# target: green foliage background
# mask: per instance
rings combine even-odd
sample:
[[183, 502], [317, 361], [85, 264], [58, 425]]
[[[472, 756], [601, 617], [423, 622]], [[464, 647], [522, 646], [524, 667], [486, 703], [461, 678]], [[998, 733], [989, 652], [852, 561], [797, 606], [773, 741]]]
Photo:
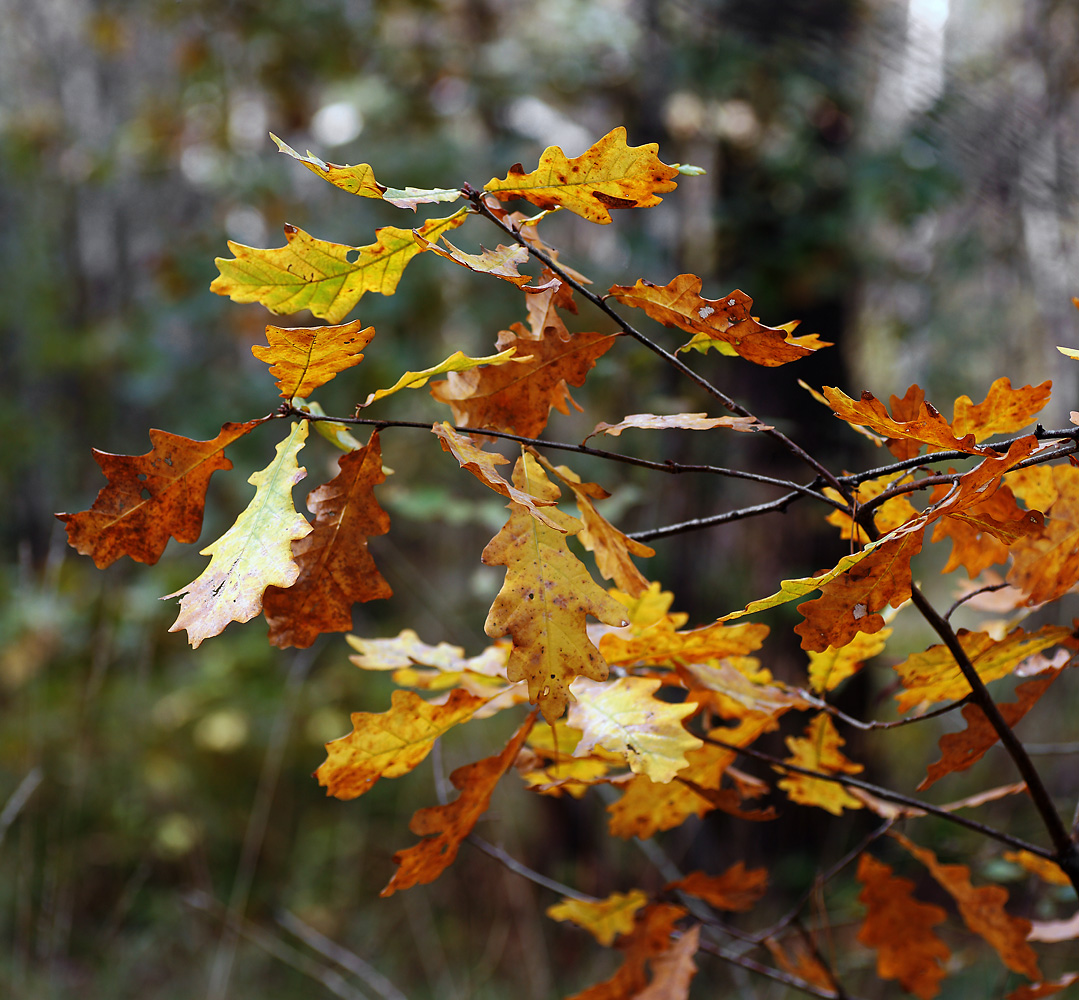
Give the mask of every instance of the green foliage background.
[[[655, 209], [618, 216], [610, 228], [552, 220], [563, 259], [603, 283], [699, 273], [710, 296], [742, 286], [768, 324], [796, 318], [838, 346], [789, 372], [751, 372], [728, 359], [708, 360], [718, 383], [836, 466], [858, 450], [793, 380], [889, 395], [918, 380], [935, 400], [980, 394], [1001, 373], [1019, 384], [1055, 377], [1061, 423], [1076, 381], [1051, 348], [1075, 343], [1077, 87], [1073, 66], [1079, 19], [1064, 0], [951, 4], [940, 92], [914, 101], [918, 5], [848, 0], [660, 0], [323, 2], [0, 0], [0, 273], [3, 283], [0, 478], [6, 512], [0, 527], [0, 803], [0, 983], [11, 996], [214, 997], [232, 970], [227, 996], [380, 995], [303, 942], [296, 930], [318, 930], [372, 963], [409, 997], [558, 996], [602, 977], [611, 958], [541, 914], [552, 898], [472, 852], [434, 886], [376, 901], [413, 809], [434, 801], [430, 768], [406, 782], [384, 782], [357, 805], [327, 800], [311, 778], [324, 741], [348, 732], [348, 711], [384, 709], [387, 691], [348, 665], [342, 640], [324, 637], [309, 653], [271, 651], [257, 622], [190, 651], [159, 598], [201, 571], [197, 549], [169, 550], [159, 566], [97, 569], [68, 549], [52, 511], [85, 509], [102, 483], [88, 449], [143, 453], [151, 425], [196, 438], [274, 407], [264, 367], [249, 355], [268, 318], [259, 307], [237, 307], [206, 292], [226, 239], [277, 246], [286, 220], [327, 239], [360, 242], [401, 213], [341, 194], [275, 152], [266, 131], [339, 162], [370, 162], [393, 185], [477, 184], [557, 142], [573, 155], [619, 123], [634, 144], [659, 140], [663, 159], [707, 166]], [[451, 640], [476, 651], [496, 577], [477, 558], [503, 512], [419, 434], [386, 431], [392, 535], [371, 544], [396, 598], [357, 611], [356, 631], [379, 637], [411, 625], [428, 641]], [[516, 291], [425, 257], [412, 265], [395, 298], [365, 297], [357, 314], [380, 331], [359, 384], [341, 376], [319, 397], [328, 412], [346, 412], [370, 390], [459, 348], [487, 354], [498, 330], [521, 317]], [[782, 522], [666, 542], [648, 568], [699, 622], [812, 568], [831, 542], [801, 510]], [[642, 866], [633, 845], [605, 845], [600, 809], [540, 801], [522, 813], [520, 794], [495, 801], [499, 838], [532, 865], [592, 893], [620, 889], [620, 865]], [[599, 368], [586, 389], [594, 407], [578, 424], [555, 415], [549, 434], [579, 441], [578, 425], [690, 400], [646, 359], [627, 356], [629, 371]], [[628, 531], [718, 510], [754, 494], [630, 476], [612, 501]], [[257, 432], [234, 448], [235, 473], [214, 477], [203, 540], [216, 537], [248, 500], [246, 477], [273, 447]], [[774, 881], [794, 894], [805, 886], [815, 860], [788, 835]], [[710, 458], [690, 434], [655, 447], [665, 458]], [[443, 417], [426, 396], [402, 393], [389, 412]], [[723, 463], [765, 466], [776, 459], [737, 441]], [[436, 766], [446, 772], [487, 749], [451, 743]], [[757, 832], [716, 827], [736, 854]], [[312, 489], [331, 456], [312, 448], [307, 456]], [[689, 828], [665, 842], [674, 857], [689, 849]], [[797, 653], [778, 649], [775, 672], [796, 669]], [[241, 923], [222, 929], [230, 903]]]

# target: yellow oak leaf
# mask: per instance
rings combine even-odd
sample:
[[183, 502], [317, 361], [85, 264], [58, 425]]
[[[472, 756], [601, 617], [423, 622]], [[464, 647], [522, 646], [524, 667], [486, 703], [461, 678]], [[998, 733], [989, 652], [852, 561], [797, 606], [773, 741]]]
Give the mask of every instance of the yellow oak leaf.
[[[567, 535], [579, 532], [582, 522], [552, 507], [546, 516], [559, 526], [554, 528], [532, 516], [527, 507], [511, 501], [509, 520], [482, 552], [482, 563], [507, 567], [504, 585], [493, 603], [485, 623], [485, 632], [494, 639], [509, 633], [514, 643], [506, 669], [510, 681], [527, 679], [530, 701], [538, 705], [549, 723], [561, 716], [570, 697], [569, 686], [574, 677], [583, 676], [598, 681], [607, 679], [608, 667], [587, 635], [584, 621], [589, 614], [607, 625], [621, 626], [625, 623], [623, 606], [599, 587], [567, 545]], [[542, 501], [556, 501], [560, 493], [530, 453], [524, 453], [513, 470], [514, 487]]]
[[327, 758], [314, 773], [320, 784], [327, 788], [327, 794], [343, 800], [356, 798], [370, 790], [381, 777], [399, 777], [411, 771], [427, 757], [438, 738], [454, 726], [472, 717], [484, 701], [464, 690], [454, 689], [445, 703], [440, 705], [425, 701], [412, 691], [395, 690], [391, 696], [391, 708], [383, 713], [356, 712], [351, 715], [353, 730], [347, 735], [326, 744]]
[[578, 677], [571, 686], [576, 699], [570, 706], [568, 724], [583, 734], [574, 752], [579, 757], [598, 745], [611, 752], [624, 755], [634, 773], [643, 774], [658, 783], [666, 783], [687, 765], [686, 753], [701, 746], [702, 742], [685, 729], [682, 721], [696, 710], [691, 703], [673, 704], [655, 699], [654, 694], [662, 683], [656, 679], [624, 677], [604, 684]]
[[[209, 288], [238, 302], [258, 302], [277, 314], [296, 312], [306, 308], [314, 315], [331, 323], [339, 323], [368, 291], [388, 296], [393, 294], [406, 266], [421, 250], [411, 230], [387, 226], [376, 231], [377, 242], [363, 247], [357, 247], [318, 240], [295, 226], [285, 225], [286, 247], [259, 250], [229, 241], [228, 245], [235, 258], [215, 258], [219, 273]], [[448, 218], [428, 220], [420, 231], [431, 240], [465, 222], [466, 210], [462, 209]]]
[[602, 900], [593, 901], [565, 898], [560, 902], [549, 906], [546, 911], [547, 916], [558, 922], [572, 922], [585, 929], [602, 945], [610, 946], [617, 936], [631, 933], [635, 925], [635, 913], [648, 903], [648, 897], [642, 890], [636, 889], [628, 893], [614, 893]]
[[801, 694], [787, 690], [781, 682], [773, 681], [770, 671], [759, 669], [759, 660], [748, 657], [725, 657], [718, 661], [706, 663], [690, 663], [679, 667], [679, 675], [689, 690], [689, 699], [716, 712], [724, 718], [737, 719], [759, 715], [777, 718], [788, 710], [809, 708], [809, 704]]
[[462, 351], [455, 352], [436, 366], [417, 372], [405, 372], [393, 386], [370, 393], [361, 406], [366, 407], [379, 400], [406, 388], [420, 388], [426, 385], [432, 376], [453, 372], [465, 371], [487, 365], [502, 365], [514, 360], [529, 360], [516, 358], [517, 348], [512, 348], [493, 355], [477, 358], [468, 356]]
[[[1020, 663], [1036, 653], [1069, 639], [1071, 629], [1048, 625], [1035, 632], [1027, 632], [1017, 627], [1001, 640], [996, 640], [987, 633], [960, 629], [957, 634], [961, 646], [985, 684], [1010, 675]], [[905, 712], [917, 705], [930, 705], [937, 702], [964, 698], [971, 690], [948, 648], [942, 644], [936, 644], [922, 652], [913, 654], [894, 667], [904, 687], [896, 696], [899, 712]]]
[[1067, 886], [1071, 885], [1070, 879], [1057, 863], [1026, 850], [1004, 852], [1002, 857], [1007, 860], [1019, 865], [1026, 870], [1052, 885]]
[[232, 621], [245, 622], [262, 612], [264, 593], [269, 585], [288, 589], [296, 580], [300, 569], [292, 553], [292, 542], [303, 538], [314, 529], [294, 508], [291, 488], [307, 474], [297, 463], [297, 455], [308, 434], [308, 421], [293, 423], [290, 435], [277, 445], [275, 459], [265, 468], [252, 474], [247, 481], [256, 487], [255, 496], [229, 529], [199, 553], [211, 556], [210, 564], [196, 580], [162, 599], [181, 597], [179, 615], [169, 631], [187, 630], [189, 642], [195, 648], [206, 638], [219, 634]]
[[893, 630], [886, 628], [875, 634], [860, 632], [846, 645], [841, 647], [830, 646], [822, 652], [807, 652], [810, 661], [808, 669], [811, 688], [818, 694], [835, 689], [841, 682], [859, 671], [867, 660], [881, 652]]
[[1010, 548], [1014, 562], [1007, 576], [1007, 581], [1027, 594], [1026, 604], [1031, 606], [1057, 599], [1075, 587], [1079, 578], [1079, 469], [1067, 464], [1020, 471], [1039, 475], [1009, 476], [1007, 481], [1014, 493], [1024, 500], [1028, 508], [1036, 507], [1045, 513], [1044, 530], [1019, 539]]
[[[787, 737], [785, 742], [792, 754], [784, 761], [809, 770], [843, 774], [857, 774], [864, 770], [863, 765], [852, 762], [839, 751], [844, 744], [828, 715], [822, 712], [815, 716], [805, 728], [805, 738]], [[787, 771], [784, 777], [777, 783], [794, 803], [819, 807], [835, 815], [840, 815], [844, 809], [862, 809], [862, 802], [852, 796], [838, 783]]]
[[504, 179], [493, 178], [483, 188], [501, 200], [524, 199], [542, 208], [564, 208], [592, 222], [607, 224], [611, 222], [610, 209], [654, 206], [662, 200], [656, 194], [675, 190], [678, 170], [661, 162], [656, 155], [659, 144], [651, 143], [636, 147], [627, 146], [625, 127], [617, 127], [578, 157], [567, 158], [559, 146], [549, 146], [540, 156], [538, 169], [526, 174], [520, 164], [515, 164]]
[[332, 380], [338, 373], [360, 363], [364, 357], [363, 350], [376, 333], [373, 326], [363, 328], [359, 320], [337, 326], [283, 328], [267, 325], [266, 332], [268, 346], [253, 345], [251, 351], [255, 357], [271, 365], [270, 372], [277, 380], [276, 384], [283, 398], [306, 397], [310, 392]]

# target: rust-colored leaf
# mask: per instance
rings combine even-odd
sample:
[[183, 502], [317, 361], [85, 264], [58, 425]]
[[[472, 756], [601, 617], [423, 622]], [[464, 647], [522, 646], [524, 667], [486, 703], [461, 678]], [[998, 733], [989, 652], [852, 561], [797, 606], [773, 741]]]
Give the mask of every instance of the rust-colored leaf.
[[636, 994], [635, 1000], [687, 1000], [691, 982], [697, 970], [693, 957], [699, 948], [700, 924], [695, 924], [680, 935], [667, 951], [651, 960], [652, 980], [645, 989]]
[[[567, 534], [575, 534], [583, 525], [576, 519], [552, 507], [549, 515], [559, 526], [558, 531], [534, 518], [526, 508], [511, 501], [509, 520], [483, 551], [482, 563], [507, 567], [505, 581], [488, 614], [484, 629], [493, 639], [509, 633], [514, 644], [506, 669], [511, 682], [527, 678], [530, 700], [539, 705], [548, 723], [562, 715], [570, 697], [569, 684], [577, 675], [600, 681], [607, 679], [607, 665], [587, 635], [584, 621], [590, 615], [611, 626], [624, 625], [623, 606], [599, 587], [567, 545]], [[557, 500], [559, 493], [530, 453], [524, 453], [515, 466], [512, 480], [518, 489], [542, 500]]]
[[702, 281], [697, 275], [682, 273], [664, 287], [640, 278], [633, 286], [612, 286], [608, 294], [626, 305], [644, 310], [647, 315], [668, 327], [675, 327], [697, 335], [688, 346], [703, 350], [710, 346], [720, 346], [754, 363], [769, 367], [778, 366], [811, 354], [810, 348], [789, 341], [787, 329], [766, 327], [751, 316], [752, 299], [738, 289], [719, 299], [708, 299], [701, 296]]
[[263, 600], [263, 609], [269, 625], [270, 642], [274, 646], [307, 648], [323, 632], [346, 631], [352, 627], [352, 604], [391, 597], [391, 589], [378, 570], [367, 548], [367, 538], [389, 531], [389, 517], [375, 499], [373, 488], [385, 481], [377, 430], [363, 449], [342, 455], [338, 461], [340, 472], [334, 479], [308, 494], [307, 507], [315, 515], [312, 533], [293, 543], [293, 556], [301, 569], [295, 583], [287, 589], [268, 587]]
[[1079, 971], [1066, 973], [1056, 980], [1049, 982], [1036, 983], [1018, 988], [1007, 995], [1006, 1000], [1035, 1000], [1056, 994], [1079, 981]]
[[510, 330], [501, 332], [496, 343], [499, 352], [515, 347], [520, 361], [511, 365], [448, 373], [448, 379], [432, 383], [430, 393], [435, 399], [450, 406], [457, 424], [514, 433], [526, 437], [537, 437], [546, 426], [552, 406], [567, 415], [571, 399], [566, 385], [581, 386], [598, 359], [614, 345], [614, 336], [595, 333], [577, 333], [565, 338], [552, 327], [545, 328], [540, 338], [533, 338], [521, 324], [513, 324]]
[[251, 351], [256, 358], [271, 365], [270, 371], [283, 398], [306, 397], [313, 391], [331, 380], [340, 372], [360, 363], [364, 357], [363, 350], [376, 333], [373, 326], [363, 328], [359, 320], [337, 326], [283, 328], [267, 325], [266, 330], [268, 346], [253, 345]]
[[834, 994], [835, 982], [827, 967], [821, 961], [810, 942], [800, 936], [788, 936], [783, 944], [773, 938], [767, 938], [764, 942], [776, 964], [787, 973], [816, 987], [820, 990], [827, 990], [829, 996]]
[[352, 733], [326, 744], [327, 758], [314, 773], [320, 784], [327, 788], [327, 794], [343, 800], [355, 798], [367, 792], [383, 777], [399, 777], [411, 771], [428, 756], [437, 739], [452, 727], [470, 718], [483, 703], [482, 699], [462, 690], [455, 689], [444, 704], [438, 705], [425, 701], [412, 691], [395, 690], [391, 695], [392, 707], [384, 713], [357, 712], [351, 715]]
[[678, 170], [661, 162], [657, 156], [658, 146], [655, 142], [632, 148], [626, 144], [626, 129], [618, 126], [578, 157], [567, 158], [559, 146], [549, 146], [540, 156], [538, 169], [526, 174], [520, 164], [513, 165], [504, 179], [493, 178], [483, 188], [502, 200], [524, 199], [544, 209], [564, 208], [590, 221], [602, 224], [611, 223], [610, 209], [654, 206], [662, 200], [656, 194], [675, 190]]
[[67, 542], [81, 554], [91, 556], [98, 568], [105, 568], [125, 554], [140, 563], [156, 564], [171, 537], [182, 543], [196, 542], [201, 532], [206, 492], [212, 472], [233, 468], [223, 452], [226, 447], [265, 421], [259, 418], [245, 423], [226, 423], [214, 440], [197, 441], [156, 429], [150, 429], [151, 451], [139, 456], [118, 455], [93, 449], [93, 455], [108, 480], [89, 510], [73, 514], [63, 512], [55, 516], [66, 524]]
[[935, 880], [955, 899], [962, 917], [968, 928], [983, 938], [996, 950], [1002, 961], [1008, 968], [1037, 982], [1042, 979], [1035, 953], [1026, 940], [1031, 927], [1030, 921], [1008, 915], [1003, 908], [1008, 898], [1008, 892], [1000, 886], [973, 887], [970, 882], [970, 872], [966, 866], [954, 864], [941, 864], [931, 850], [918, 846], [901, 834], [892, 831], [891, 835], [928, 869]]
[[738, 861], [720, 875], [710, 876], [701, 871], [695, 871], [679, 880], [666, 885], [665, 891], [680, 890], [705, 901], [714, 908], [727, 911], [738, 912], [750, 910], [765, 893], [768, 883], [768, 873], [766, 868], [747, 869], [743, 861]]
[[[1000, 738], [983, 711], [977, 705], [969, 704], [961, 709], [968, 726], [962, 732], [945, 734], [939, 740], [942, 758], [928, 766], [926, 778], [917, 786], [919, 791], [926, 789], [945, 775], [967, 769], [979, 760]], [[1016, 690], [1017, 701], [998, 705], [998, 709], [1009, 727], [1014, 727], [1038, 700], [1060, 672], [1056, 670], [1047, 671], [1035, 678], [1019, 685]]]
[[[786, 744], [791, 753], [784, 761], [805, 769], [837, 774], [857, 774], [864, 770], [863, 766], [847, 759], [839, 750], [844, 744], [827, 713], [821, 712], [814, 717], [806, 727], [804, 738], [786, 737]], [[850, 795], [841, 784], [786, 771], [785, 776], [777, 782], [778, 787], [784, 790], [792, 802], [818, 807], [839, 816], [844, 809], [862, 809], [862, 802]]]
[[950, 957], [950, 951], [931, 928], [944, 921], [946, 914], [942, 908], [915, 900], [911, 894], [915, 884], [908, 879], [892, 876], [892, 868], [867, 854], [861, 854], [856, 878], [864, 885], [858, 899], [868, 910], [857, 938], [861, 943], [877, 951], [877, 973], [881, 978], [898, 980], [903, 989], [925, 1000], [929, 1000], [939, 993], [941, 980], [947, 975], [944, 965]]
[[1028, 606], [1058, 599], [1079, 583], [1079, 468], [1068, 465], [1055, 466], [1021, 470], [1022, 475], [1008, 476], [1008, 482], [1015, 493], [1023, 498], [1028, 507], [1038, 507], [1044, 512], [1046, 520], [1043, 531], [1018, 540], [1011, 548], [1014, 563], [1007, 577], [1008, 582], [1026, 593]]
[[461, 843], [470, 834], [478, 819], [486, 810], [498, 781], [513, 763], [535, 720], [536, 713], [532, 711], [499, 754], [458, 768], [450, 774], [450, 781], [461, 793], [455, 801], [444, 805], [422, 808], [414, 814], [410, 824], [411, 831], [424, 839], [414, 846], [396, 853], [393, 860], [398, 869], [380, 895], [389, 896], [397, 891], [432, 882], [454, 861]]

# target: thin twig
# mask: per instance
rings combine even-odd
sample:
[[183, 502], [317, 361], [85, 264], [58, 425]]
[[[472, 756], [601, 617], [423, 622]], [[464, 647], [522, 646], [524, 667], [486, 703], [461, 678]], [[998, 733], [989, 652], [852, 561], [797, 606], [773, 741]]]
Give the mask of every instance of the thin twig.
[[516, 859], [502, 848], [492, 844], [475, 834], [469, 834], [467, 841], [505, 866], [506, 868], [540, 886], [570, 898], [585, 902], [600, 902], [599, 898], [585, 894], [535, 871]]
[[947, 714], [969, 703], [970, 695], [951, 703], [947, 706], [918, 715], [898, 720], [865, 722], [848, 715], [824, 700], [816, 697], [804, 689], [794, 688], [792, 690], [814, 707], [829, 714], [847, 724], [863, 731], [885, 730], [902, 727]]
[[943, 616], [945, 621], [949, 621], [952, 614], [966, 602], [982, 594], [997, 591], [1007, 586], [1007, 583], [998, 583], [984, 586], [975, 590], [956, 599]]
[[43, 779], [43, 772], [40, 766], [35, 765], [23, 778], [9, 797], [0, 814], [0, 843], [1, 845], [8, 829], [13, 823]]

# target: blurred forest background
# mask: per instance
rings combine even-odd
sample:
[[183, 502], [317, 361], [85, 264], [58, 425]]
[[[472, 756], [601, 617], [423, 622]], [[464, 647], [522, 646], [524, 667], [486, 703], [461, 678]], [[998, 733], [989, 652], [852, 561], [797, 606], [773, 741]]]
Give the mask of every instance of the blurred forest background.
[[[118, 563], [102, 573], [68, 548], [53, 511], [86, 509], [103, 483], [89, 448], [140, 455], [150, 426], [201, 439], [277, 405], [263, 366], [249, 354], [270, 316], [207, 292], [226, 241], [279, 246], [286, 221], [333, 241], [367, 244], [375, 226], [414, 224], [389, 206], [350, 198], [277, 153], [267, 133], [339, 163], [370, 162], [383, 183], [429, 187], [483, 182], [556, 143], [572, 156], [621, 123], [633, 145], [658, 140], [662, 159], [706, 167], [650, 211], [618, 214], [607, 228], [557, 217], [546, 236], [600, 287], [695, 272], [712, 298], [740, 286], [770, 325], [795, 318], [837, 346], [788, 369], [749, 372], [737, 358], [699, 358], [700, 370], [834, 467], [874, 458], [794, 381], [889, 396], [917, 381], [946, 413], [961, 392], [979, 401], [1000, 374], [1018, 385], [1055, 379], [1050, 427], [1065, 424], [1077, 381], [1053, 345], [1079, 347], [1079, 223], [1079, 8], [1070, 0], [310, 0], [0, 0], [0, 311], [2, 546], [0, 614], [0, 992], [12, 997], [558, 997], [609, 975], [614, 957], [542, 913], [556, 899], [468, 847], [440, 882], [378, 901], [414, 809], [435, 801], [432, 777], [489, 750], [457, 741], [406, 781], [385, 781], [356, 804], [327, 799], [312, 777], [325, 741], [349, 732], [348, 712], [384, 710], [388, 687], [351, 666], [341, 637], [325, 637], [308, 652], [271, 650], [257, 620], [190, 650], [183, 635], [167, 633], [176, 609], [158, 600], [202, 571], [198, 546], [172, 547], [155, 568]], [[411, 625], [429, 643], [445, 640], [479, 651], [486, 608], [502, 577], [477, 558], [505, 513], [420, 431], [386, 430], [383, 450], [396, 473], [380, 494], [394, 527], [371, 547], [396, 597], [356, 610], [356, 632], [379, 638]], [[366, 393], [453, 351], [489, 354], [498, 330], [523, 317], [518, 292], [426, 256], [412, 264], [396, 297], [367, 296], [355, 313], [380, 331], [357, 378], [338, 377], [319, 397], [328, 412], [348, 413]], [[699, 624], [834, 560], [836, 539], [800, 508], [777, 522], [666, 539], [645, 568]], [[602, 804], [527, 799], [508, 779], [480, 831], [537, 869], [598, 895], [661, 878], [633, 844], [605, 844]], [[776, 887], [793, 899], [810, 883], [816, 863], [812, 823], [792, 808], [768, 829], [722, 820], [688, 825], [663, 843], [678, 864], [704, 841], [715, 858], [771, 864]], [[617, 490], [606, 511], [624, 530], [639, 530], [771, 497], [731, 486], [651, 479], [586, 466], [577, 470]], [[663, 406], [706, 407], [633, 351], [622, 351], [578, 392], [586, 417], [552, 419], [550, 437], [580, 441], [580, 427]], [[249, 499], [246, 477], [273, 449], [257, 432], [230, 450], [237, 472], [214, 477], [202, 544], [222, 531]], [[756, 440], [730, 447], [722, 462], [768, 472], [791, 471]], [[723, 970], [698, 977], [702, 997], [731, 982], [748, 998], [784, 994]], [[642, 445], [667, 458], [707, 460], [712, 436]], [[421, 392], [383, 411], [423, 420], [446, 416]], [[803, 661], [780, 641], [766, 665], [783, 677]], [[298, 505], [332, 458], [312, 447]], [[471, 222], [465, 247], [496, 239]], [[877, 777], [902, 772], [901, 760], [881, 760]]]

